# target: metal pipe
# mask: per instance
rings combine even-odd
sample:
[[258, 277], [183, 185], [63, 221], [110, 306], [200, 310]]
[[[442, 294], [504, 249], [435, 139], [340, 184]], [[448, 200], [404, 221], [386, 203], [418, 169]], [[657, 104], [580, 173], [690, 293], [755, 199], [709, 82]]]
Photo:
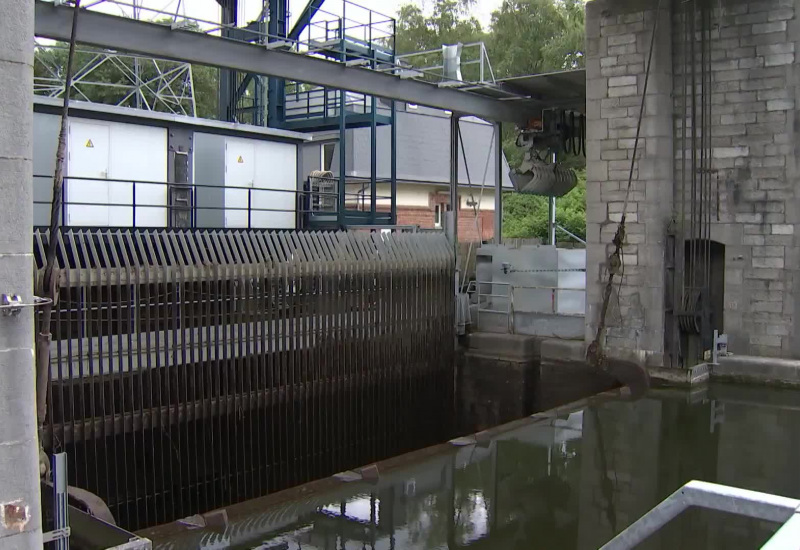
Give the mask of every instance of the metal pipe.
[[502, 193], [503, 173], [502, 125], [501, 121], [495, 124], [495, 180], [494, 197], [495, 201], [494, 210], [494, 244], [502, 244], [502, 211], [503, 197]]
[[374, 224], [377, 208], [377, 98], [372, 95], [371, 100], [370, 125], [370, 143], [371, 163], [370, 186], [370, 221]]
[[391, 102], [391, 123], [390, 164], [391, 162], [390, 185], [391, 189], [390, 194], [390, 205], [391, 215], [390, 224], [397, 224], [397, 116], [396, 103], [393, 99]]
[[582, 244], [587, 244], [586, 241], [577, 235], [568, 230], [562, 226], [556, 224], [556, 229], [560, 230], [578, 242]]
[[[338, 224], [340, 227], [344, 225], [345, 221], [346, 195], [346, 92], [343, 90], [339, 90], [339, 179], [338, 216]], [[342, 61], [344, 64], [344, 54]]]
[[[552, 246], [556, 246], [556, 200], [555, 196], [550, 196], [548, 199], [548, 243]], [[552, 165], [557, 167], [557, 156], [556, 152], [552, 152]]]
[[459, 117], [456, 113], [452, 113], [450, 123], [450, 213], [450, 239], [453, 244], [454, 250], [456, 257], [456, 265], [458, 268], [458, 212], [459, 202], [458, 187], [459, 165]]

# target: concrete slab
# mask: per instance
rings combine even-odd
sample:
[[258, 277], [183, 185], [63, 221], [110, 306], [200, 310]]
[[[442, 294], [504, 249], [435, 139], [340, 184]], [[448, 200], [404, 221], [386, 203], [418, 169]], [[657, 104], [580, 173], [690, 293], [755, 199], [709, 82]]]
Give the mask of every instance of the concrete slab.
[[708, 364], [701, 364], [689, 369], [654, 367], [648, 367], [647, 371], [650, 376], [651, 383], [655, 386], [668, 386], [689, 387], [701, 385], [707, 383], [710, 378], [710, 370]]
[[800, 387], [800, 360], [770, 358], [740, 355], [719, 358], [719, 364], [711, 366], [712, 378], [741, 383], [759, 384], [790, 387]]
[[585, 350], [586, 346], [583, 340], [567, 340], [552, 338], [544, 338], [541, 343], [541, 355], [542, 361], [567, 361], [571, 362], [584, 363], [586, 358]]
[[532, 336], [511, 334], [479, 332], [468, 334], [467, 343], [468, 353], [475, 353], [495, 357], [499, 359], [506, 359], [522, 361], [538, 360], [540, 352], [541, 339]]

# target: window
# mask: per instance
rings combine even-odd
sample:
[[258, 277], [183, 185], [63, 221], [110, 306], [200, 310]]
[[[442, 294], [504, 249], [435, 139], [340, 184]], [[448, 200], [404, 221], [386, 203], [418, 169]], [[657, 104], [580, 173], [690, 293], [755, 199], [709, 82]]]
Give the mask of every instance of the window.
[[434, 228], [442, 228], [442, 215], [443, 205], [440, 203], [434, 205]]
[[325, 171], [330, 171], [332, 166], [336, 145], [336, 143], [323, 143], [322, 148], [321, 169]]

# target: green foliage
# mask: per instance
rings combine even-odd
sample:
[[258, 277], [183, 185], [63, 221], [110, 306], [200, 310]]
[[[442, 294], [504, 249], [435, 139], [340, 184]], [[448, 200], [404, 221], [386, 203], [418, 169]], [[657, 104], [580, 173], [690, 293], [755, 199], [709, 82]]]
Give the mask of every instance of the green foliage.
[[[82, 84], [79, 93], [75, 93], [77, 88], [73, 89], [73, 99], [108, 104], [118, 104], [125, 98], [123, 105], [132, 106], [134, 101], [132, 97], [125, 99], [131, 91], [123, 87], [129, 85], [130, 75], [134, 74], [134, 62], [131, 56], [122, 56], [106, 60], [95, 66], [90, 77], [85, 80], [98, 83], [97, 85]], [[216, 119], [218, 111], [218, 69], [206, 66], [192, 65], [192, 76], [197, 117]], [[40, 47], [35, 50], [34, 61], [34, 77], [41, 82], [43, 78], [54, 84], [59, 81], [62, 87], [67, 62], [68, 44], [61, 42], [51, 47]], [[146, 81], [157, 76], [157, 71], [166, 72], [180, 64], [172, 61], [158, 60], [158, 70], [150, 59], [142, 59], [139, 68], [139, 73], [142, 80]], [[98, 55], [106, 51], [81, 45], [75, 55], [74, 64], [76, 71], [86, 66]], [[166, 110], [163, 105], [150, 105], [155, 110]], [[195, 22], [189, 29], [200, 30]], [[145, 90], [145, 98], [152, 94]], [[157, 21], [163, 23], [170, 19], [162, 19]], [[188, 104], [183, 107], [188, 110]]]
[[490, 39], [488, 46], [496, 76], [501, 77], [534, 74], [583, 66], [584, 36], [584, 9], [582, 0], [505, 0], [498, 11], [493, 12]]
[[[548, 236], [548, 201], [546, 197], [509, 192], [504, 194], [503, 201], [503, 236], [511, 238], [538, 238], [543, 242], [547, 242]], [[586, 223], [585, 219], [586, 207], [585, 195], [586, 189], [586, 176], [584, 170], [578, 170], [578, 183], [575, 189], [562, 198], [557, 199], [556, 206], [556, 215], [557, 223], [574, 234], [584, 239], [586, 235]], [[564, 232], [559, 232], [558, 237], [560, 241], [572, 241]]]

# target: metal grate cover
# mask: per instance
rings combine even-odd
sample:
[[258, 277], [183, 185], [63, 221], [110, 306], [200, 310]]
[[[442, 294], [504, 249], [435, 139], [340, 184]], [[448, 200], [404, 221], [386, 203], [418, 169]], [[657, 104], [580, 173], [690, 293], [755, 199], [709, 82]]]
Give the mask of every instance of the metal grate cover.
[[[122, 527], [135, 530], [218, 508], [444, 440], [450, 436], [453, 406], [454, 332], [454, 279], [452, 249], [441, 234], [415, 234], [128, 230], [67, 230], [59, 237], [57, 250], [59, 291], [53, 317], [48, 409], [43, 442], [49, 451], [67, 451], [70, 456], [69, 482], [103, 497]], [[34, 236], [37, 279], [41, 280], [48, 233], [39, 230]]]

